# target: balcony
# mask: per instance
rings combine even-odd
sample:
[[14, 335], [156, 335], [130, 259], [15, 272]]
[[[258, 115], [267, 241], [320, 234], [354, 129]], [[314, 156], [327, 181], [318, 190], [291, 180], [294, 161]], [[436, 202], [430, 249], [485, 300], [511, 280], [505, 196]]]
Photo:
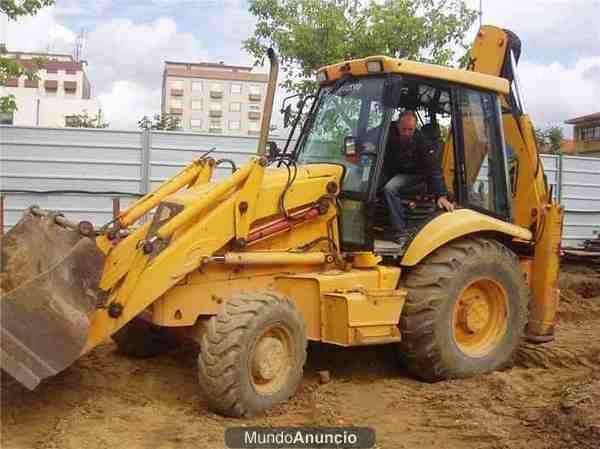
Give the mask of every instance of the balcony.
[[76, 92], [77, 88], [77, 82], [75, 81], [64, 81], [63, 84], [65, 92], [73, 93]]
[[18, 87], [19, 85], [18, 78], [12, 78], [7, 80], [5, 86], [8, 87]]
[[262, 97], [263, 96], [259, 93], [249, 93], [248, 97], [249, 99], [249, 101], [261, 101]]
[[253, 111], [249, 111], [248, 114], [248, 118], [251, 120], [259, 120], [260, 118], [260, 112]]
[[58, 88], [58, 81], [56, 80], [45, 80], [44, 82], [44, 86], [47, 91], [56, 91]]
[[183, 89], [171, 89], [171, 96], [176, 97], [184, 96], [183, 95], [184, 92]]
[[215, 99], [221, 99], [223, 96], [223, 91], [210, 90], [210, 98]]
[[183, 113], [183, 108], [177, 108], [171, 107], [170, 109], [170, 113], [174, 115], [182, 115]]
[[211, 109], [209, 112], [209, 116], [212, 117], [222, 117], [222, 110]]
[[37, 80], [30, 80], [26, 79], [24, 82], [24, 87], [27, 88], [38, 88], [39, 84], [39, 81]]

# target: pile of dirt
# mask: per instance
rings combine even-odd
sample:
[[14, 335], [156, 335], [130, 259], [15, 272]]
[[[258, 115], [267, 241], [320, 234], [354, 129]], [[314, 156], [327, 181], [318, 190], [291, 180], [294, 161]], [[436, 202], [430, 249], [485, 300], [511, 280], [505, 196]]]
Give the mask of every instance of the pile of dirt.
[[[305, 375], [299, 390], [290, 400], [270, 410], [263, 416], [240, 420], [225, 418], [210, 412], [197, 383], [196, 368], [197, 347], [190, 345], [152, 359], [135, 360], [120, 355], [112, 343], [102, 345], [76, 362], [72, 367], [42, 383], [35, 391], [29, 392], [5, 375], [0, 377], [2, 400], [2, 431], [0, 445], [3, 449], [102, 449], [112, 447], [126, 447], [132, 449], [171, 449], [224, 448], [223, 431], [230, 426], [369, 426], [376, 430], [378, 449], [598, 449], [600, 439], [600, 295], [594, 295], [598, 279], [597, 272], [566, 268], [560, 279], [561, 297], [555, 341], [541, 345], [524, 344], [518, 352], [513, 369], [470, 378], [428, 384], [412, 378], [400, 365], [394, 345], [375, 347], [341, 348], [329, 345], [310, 345]], [[318, 373], [321, 369], [330, 371], [331, 381], [320, 385]]]
[[560, 392], [560, 397], [557, 403], [542, 412], [538, 428], [544, 433], [551, 444], [550, 447], [557, 448], [575, 447], [579, 449], [597, 449], [600, 444], [600, 372], [591, 377], [575, 383], [565, 385]]

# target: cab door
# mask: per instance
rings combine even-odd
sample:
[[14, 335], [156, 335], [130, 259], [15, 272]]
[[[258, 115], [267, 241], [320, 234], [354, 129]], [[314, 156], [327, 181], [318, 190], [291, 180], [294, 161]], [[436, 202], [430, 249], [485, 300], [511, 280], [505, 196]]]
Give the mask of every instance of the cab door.
[[511, 218], [510, 190], [508, 182], [507, 153], [510, 149], [505, 149], [499, 99], [496, 93], [461, 87], [455, 87], [453, 96], [455, 100], [454, 114], [454, 139], [458, 144], [455, 149], [456, 169], [459, 175], [455, 182], [459, 204], [509, 222]]

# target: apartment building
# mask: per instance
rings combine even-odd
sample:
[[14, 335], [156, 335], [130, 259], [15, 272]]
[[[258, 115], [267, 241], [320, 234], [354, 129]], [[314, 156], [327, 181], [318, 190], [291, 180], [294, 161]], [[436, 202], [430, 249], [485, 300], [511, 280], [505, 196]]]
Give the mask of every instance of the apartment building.
[[75, 61], [71, 55], [65, 54], [36, 53], [24, 52], [8, 52], [2, 56], [13, 59], [26, 68], [31, 68], [33, 58], [39, 57], [44, 58], [46, 62], [37, 73], [39, 80], [29, 80], [24, 77], [8, 79], [5, 86], [0, 86], [0, 96], [14, 95], [17, 106], [17, 110], [11, 113], [0, 113], [0, 124], [8, 124], [24, 126], [35, 126], [64, 127], [72, 116], [87, 111], [91, 116], [99, 112], [99, 102], [91, 97], [91, 86], [85, 71], [85, 63], [81, 61]]
[[254, 136], [259, 135], [268, 79], [268, 74], [252, 73], [252, 67], [228, 65], [221, 63], [191, 63], [166, 61], [163, 74], [162, 91], [162, 112], [174, 114], [180, 119], [182, 129], [188, 131], [210, 133], [235, 136]]
[[577, 154], [589, 156], [600, 156], [600, 112], [591, 114], [567, 120], [564, 124], [574, 125], [573, 136], [575, 140], [575, 149], [574, 154]]

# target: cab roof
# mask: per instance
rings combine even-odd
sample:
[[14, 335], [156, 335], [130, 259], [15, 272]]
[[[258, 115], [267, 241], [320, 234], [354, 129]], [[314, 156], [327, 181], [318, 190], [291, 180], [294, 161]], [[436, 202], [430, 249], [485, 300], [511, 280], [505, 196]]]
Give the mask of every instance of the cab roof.
[[[336, 80], [347, 74], [358, 77], [380, 73], [387, 73], [416, 76], [453, 82], [477, 88], [495, 91], [504, 94], [509, 94], [509, 84], [506, 79], [477, 72], [451, 68], [437, 65], [423, 63], [402, 59], [392, 58], [381, 55], [376, 55], [365, 58], [346, 61], [324, 67], [318, 70], [317, 75], [326, 72], [327, 80], [320, 80], [322, 85]], [[368, 70], [368, 62], [381, 62], [381, 70]]]

